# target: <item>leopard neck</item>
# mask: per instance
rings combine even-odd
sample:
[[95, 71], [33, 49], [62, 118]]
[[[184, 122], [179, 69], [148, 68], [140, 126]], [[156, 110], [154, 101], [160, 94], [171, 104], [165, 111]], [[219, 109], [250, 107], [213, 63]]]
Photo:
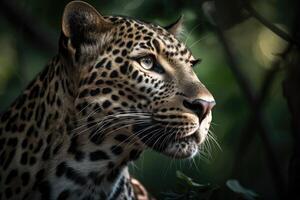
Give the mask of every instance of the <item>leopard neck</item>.
[[[105, 197], [114, 196], [120, 187], [120, 183], [124, 184], [129, 182], [128, 164], [132, 161], [137, 159], [141, 153], [141, 149], [139, 145], [135, 143], [129, 130], [115, 130], [107, 129], [104, 133], [100, 134], [96, 131], [102, 128], [98, 126], [92, 128], [95, 123], [91, 123], [90, 117], [98, 109], [87, 105], [76, 104], [77, 91], [79, 86], [78, 76], [75, 71], [71, 71], [76, 67], [65, 64], [62, 59], [61, 69], [56, 75], [61, 82], [61, 86], [56, 93], [62, 97], [66, 93], [67, 104], [63, 103], [63, 109], [66, 113], [62, 121], [55, 122], [64, 126], [62, 148], [54, 160], [59, 160], [59, 165], [55, 168], [56, 174], [51, 181], [58, 182], [72, 181], [75, 185], [74, 188], [81, 188], [85, 185], [90, 185], [86, 192], [93, 192]], [[85, 63], [86, 66], [81, 66], [81, 73], [88, 69], [90, 64]], [[102, 113], [103, 118], [106, 114]], [[63, 89], [63, 83], [66, 89]], [[88, 71], [84, 73], [90, 73]]]

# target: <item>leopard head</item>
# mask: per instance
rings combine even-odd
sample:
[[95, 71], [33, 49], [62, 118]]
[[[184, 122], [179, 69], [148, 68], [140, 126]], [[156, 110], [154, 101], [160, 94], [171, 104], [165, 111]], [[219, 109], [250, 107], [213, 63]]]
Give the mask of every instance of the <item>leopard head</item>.
[[[124, 143], [126, 139], [133, 140], [142, 148], [149, 147], [161, 153], [177, 158], [185, 158], [194, 156], [199, 150], [199, 145], [203, 143], [207, 137], [212, 117], [212, 109], [215, 104], [215, 100], [209, 91], [200, 81], [193, 71], [193, 67], [200, 61], [195, 58], [185, 44], [176, 38], [182, 23], [181, 18], [171, 25], [164, 27], [130, 18], [113, 16], [104, 17], [88, 4], [80, 1], [73, 1], [66, 6], [63, 16], [62, 27], [62, 35], [60, 43], [60, 51], [68, 64], [77, 84], [76, 88], [77, 94], [75, 102], [76, 108], [84, 127], [88, 130], [92, 141], [97, 145], [100, 136], [106, 138], [119, 136], [119, 142]], [[121, 133], [126, 135], [122, 142]]]

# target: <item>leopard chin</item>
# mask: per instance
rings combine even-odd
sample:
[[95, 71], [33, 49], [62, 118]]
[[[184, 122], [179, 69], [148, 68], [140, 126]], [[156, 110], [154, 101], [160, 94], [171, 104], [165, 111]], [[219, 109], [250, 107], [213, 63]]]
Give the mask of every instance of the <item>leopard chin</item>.
[[150, 123], [142, 126], [136, 125], [133, 129], [133, 133], [137, 135], [140, 140], [148, 147], [160, 153], [172, 158], [181, 159], [191, 158], [195, 156], [199, 151], [199, 145], [205, 141], [206, 135], [202, 133], [200, 129], [201, 125], [197, 130], [185, 137], [177, 138], [173, 135], [168, 134], [167, 128], [155, 128], [156, 126]]
[[170, 142], [162, 153], [170, 157], [178, 159], [192, 158], [193, 157], [199, 152], [199, 143], [196, 141], [199, 141], [199, 139], [196, 139], [199, 137], [197, 133], [194, 133], [194, 134], [173, 142]]

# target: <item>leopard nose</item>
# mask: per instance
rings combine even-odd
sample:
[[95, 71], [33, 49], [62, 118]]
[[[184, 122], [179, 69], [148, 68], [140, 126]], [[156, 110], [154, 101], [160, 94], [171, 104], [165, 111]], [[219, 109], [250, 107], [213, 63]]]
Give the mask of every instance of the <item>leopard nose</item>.
[[184, 107], [188, 108], [189, 109], [195, 113], [199, 118], [201, 120], [210, 112], [215, 105], [216, 104], [215, 101], [208, 101], [201, 99], [197, 99], [192, 101], [184, 100], [183, 103]]

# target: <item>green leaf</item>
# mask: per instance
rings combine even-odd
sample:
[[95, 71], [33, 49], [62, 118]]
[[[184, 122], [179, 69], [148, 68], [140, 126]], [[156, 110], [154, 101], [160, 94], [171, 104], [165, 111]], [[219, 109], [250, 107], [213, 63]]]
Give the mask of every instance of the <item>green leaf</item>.
[[227, 187], [234, 192], [239, 194], [243, 196], [245, 199], [250, 200], [254, 200], [258, 198], [258, 194], [253, 191], [249, 189], [244, 188], [246, 187], [241, 186], [238, 180], [232, 179], [226, 182]]
[[176, 174], [177, 178], [178, 178], [183, 181], [188, 185], [194, 187], [202, 189], [208, 189], [210, 188], [210, 184], [209, 183], [207, 184], [200, 184], [194, 181], [193, 180], [193, 179], [189, 177], [180, 171], [176, 171]]

